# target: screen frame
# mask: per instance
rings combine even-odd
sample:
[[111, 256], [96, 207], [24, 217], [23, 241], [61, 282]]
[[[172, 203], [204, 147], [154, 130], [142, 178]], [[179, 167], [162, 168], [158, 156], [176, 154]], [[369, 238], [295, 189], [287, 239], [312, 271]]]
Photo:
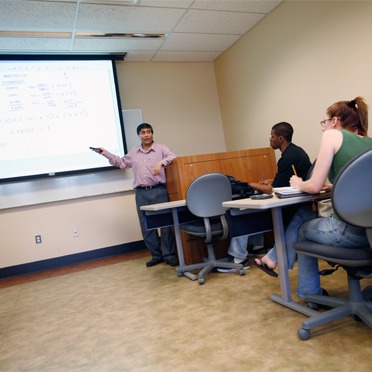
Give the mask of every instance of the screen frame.
[[[117, 110], [121, 135], [120, 139], [121, 139], [124, 151], [124, 155], [128, 152], [125, 134], [124, 122], [122, 112], [121, 100], [118, 82], [116, 65], [115, 61], [124, 60], [125, 54], [119, 55], [95, 54], [84, 55], [72, 54], [4, 54], [0, 54], [0, 61], [101, 61], [103, 60], [111, 62], [114, 83], [116, 98]], [[27, 175], [5, 178], [0, 178], [0, 184], [11, 183], [36, 179], [61, 177], [105, 171], [108, 171], [119, 168], [111, 165], [107, 162], [107, 166], [102, 166], [94, 168], [80, 169]]]

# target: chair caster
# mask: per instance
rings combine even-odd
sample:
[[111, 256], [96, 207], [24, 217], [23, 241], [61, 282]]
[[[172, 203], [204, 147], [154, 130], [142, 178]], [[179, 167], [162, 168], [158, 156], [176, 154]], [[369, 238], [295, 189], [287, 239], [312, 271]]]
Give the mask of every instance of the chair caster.
[[200, 285], [201, 285], [205, 283], [205, 278], [204, 277], [200, 277], [198, 278], [199, 284]]
[[239, 272], [240, 276], [244, 276], [246, 274], [246, 270], [243, 268], [239, 270]]
[[300, 339], [302, 340], [306, 340], [310, 339], [311, 335], [310, 334], [310, 330], [306, 329], [302, 327], [300, 328], [299, 328], [297, 332]]
[[184, 275], [183, 271], [176, 269], [177, 275], [178, 277], [182, 277]]

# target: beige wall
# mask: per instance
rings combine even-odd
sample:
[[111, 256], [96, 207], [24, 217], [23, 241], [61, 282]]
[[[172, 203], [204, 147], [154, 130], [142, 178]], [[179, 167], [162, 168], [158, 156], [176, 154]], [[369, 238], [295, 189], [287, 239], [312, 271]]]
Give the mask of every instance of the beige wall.
[[335, 101], [351, 99], [358, 95], [363, 96], [372, 107], [372, 53], [370, 40], [372, 40], [372, 2], [356, 1], [285, 1], [252, 30], [217, 60], [215, 66], [227, 151], [251, 147], [260, 147], [268, 145], [269, 135], [272, 125], [280, 121], [287, 121], [293, 124], [295, 128], [294, 142], [306, 149], [313, 160], [316, 156], [321, 134], [320, 120], [324, 117], [326, 108]]
[[118, 72], [121, 98], [123, 107], [129, 109], [142, 108], [143, 121], [151, 123], [154, 127], [154, 137], [156, 141], [166, 144], [179, 156], [225, 151], [225, 140], [223, 134], [213, 63], [126, 63], [118, 64]]
[[[213, 64], [209, 63], [137, 63], [124, 63], [117, 65], [122, 105], [124, 109], [142, 109], [143, 119], [153, 124], [155, 129], [155, 140], [166, 144], [179, 155], [186, 155], [225, 151], [225, 146], [220, 115]], [[0, 268], [78, 253], [137, 241], [142, 239], [137, 217], [134, 199], [134, 191], [110, 195], [10, 209], [0, 210]], [[42, 244], [35, 244], [34, 235], [42, 235]], [[76, 227], [79, 231], [79, 237], [73, 237], [72, 233]]]

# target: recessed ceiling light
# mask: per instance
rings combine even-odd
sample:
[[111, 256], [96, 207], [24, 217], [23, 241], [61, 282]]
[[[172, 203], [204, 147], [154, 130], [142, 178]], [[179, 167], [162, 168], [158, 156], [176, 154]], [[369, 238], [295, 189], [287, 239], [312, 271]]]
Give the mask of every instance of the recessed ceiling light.
[[91, 33], [77, 32], [76, 34], [75, 32], [75, 37], [86, 37], [107, 38], [160, 38], [165, 39], [167, 35], [168, 34], [155, 34], [133, 33]]
[[126, 6], [137, 5], [141, 1], [139, 0], [104, 0], [106, 1], [98, 0], [78, 0], [78, 2], [83, 3], [98, 4], [102, 5], [103, 1], [105, 4], [106, 5], [128, 5]]

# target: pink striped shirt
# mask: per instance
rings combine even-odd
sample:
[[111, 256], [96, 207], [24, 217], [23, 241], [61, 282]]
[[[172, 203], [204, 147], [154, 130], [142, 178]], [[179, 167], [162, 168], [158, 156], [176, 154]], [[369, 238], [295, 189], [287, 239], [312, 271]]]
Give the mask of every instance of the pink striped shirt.
[[[109, 160], [110, 164], [119, 168], [124, 169], [133, 168], [134, 179], [133, 186], [135, 188], [139, 186], [152, 186], [160, 183], [165, 184], [166, 180], [165, 170], [164, 167], [171, 163], [176, 156], [167, 146], [160, 144], [153, 143], [150, 149], [145, 152], [141, 145], [132, 149], [123, 157], [112, 154], [106, 150], [103, 155]], [[159, 175], [155, 176], [153, 171], [156, 164], [161, 161], [164, 166], [161, 169]]]

